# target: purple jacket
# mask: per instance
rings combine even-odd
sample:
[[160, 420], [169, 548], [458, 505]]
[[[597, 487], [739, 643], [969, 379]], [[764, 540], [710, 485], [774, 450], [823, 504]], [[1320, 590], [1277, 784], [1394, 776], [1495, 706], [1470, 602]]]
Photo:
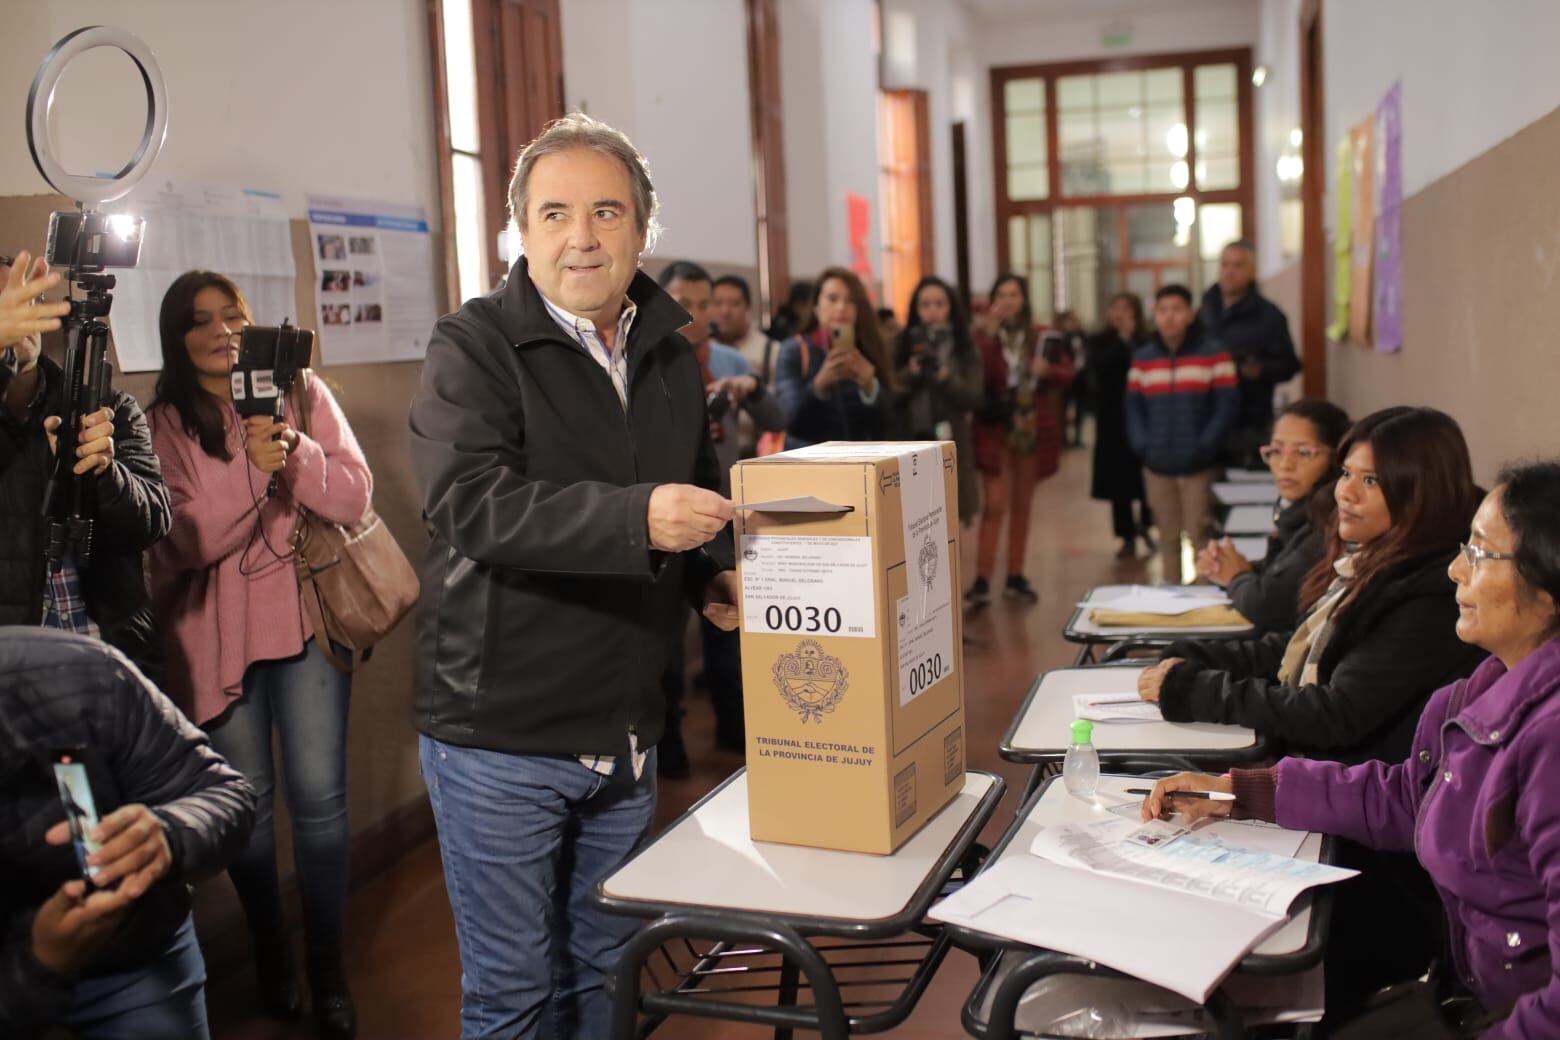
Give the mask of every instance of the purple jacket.
[[1491, 1011], [1511, 1009], [1508, 1017], [1484, 1036], [1501, 1040], [1531, 1040], [1560, 1037], [1560, 807], [1560, 637], [1551, 640], [1509, 673], [1497, 658], [1488, 658], [1471, 677], [1435, 692], [1421, 717], [1409, 760], [1395, 765], [1372, 761], [1351, 767], [1321, 761], [1286, 759], [1277, 766], [1276, 819], [1282, 826], [1339, 834], [1379, 849], [1413, 850], [1435, 882], [1447, 911], [1454, 964], [1460, 981]]

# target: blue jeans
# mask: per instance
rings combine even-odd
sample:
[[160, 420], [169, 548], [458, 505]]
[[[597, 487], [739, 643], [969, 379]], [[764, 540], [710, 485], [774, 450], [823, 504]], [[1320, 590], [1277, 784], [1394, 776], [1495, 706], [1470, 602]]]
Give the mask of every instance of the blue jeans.
[[421, 766], [437, 825], [447, 891], [453, 912], [462, 967], [462, 1038], [565, 1040], [608, 1037], [611, 1005], [603, 987], [623, 946], [639, 926], [633, 918], [607, 913], [592, 903], [593, 890], [646, 837], [653, 817], [655, 764], [653, 752], [637, 782], [625, 757], [611, 778], [593, 772], [573, 758], [511, 754], [444, 744], [425, 735], [420, 738]]
[[206, 976], [204, 961], [195, 936], [192, 918], [186, 917], [165, 952], [139, 970], [85, 979], [73, 987], [68, 1011], [61, 1023], [79, 1040], [165, 1040], [176, 1037], [186, 1040], [209, 1040], [204, 991]]
[[273, 806], [275, 784], [271, 732], [278, 734], [293, 834], [294, 858], [302, 900], [309, 948], [326, 952], [339, 948], [348, 884], [349, 830], [346, 799], [346, 737], [351, 677], [333, 669], [310, 640], [298, 657], [252, 664], [244, 676], [242, 698], [207, 729], [214, 748], [250, 781], [258, 798], [254, 827], [247, 847], [228, 867], [253, 935], [275, 934], [281, 922]]

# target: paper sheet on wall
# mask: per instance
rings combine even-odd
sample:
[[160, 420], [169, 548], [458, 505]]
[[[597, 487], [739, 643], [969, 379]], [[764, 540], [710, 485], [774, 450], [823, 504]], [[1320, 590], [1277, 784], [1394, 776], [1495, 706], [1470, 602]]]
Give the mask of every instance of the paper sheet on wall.
[[310, 195], [307, 199], [315, 275], [315, 323], [324, 360], [332, 365], [423, 359], [430, 331], [438, 314], [433, 287], [433, 245], [423, 208], [370, 200]]
[[288, 316], [297, 324], [295, 297], [296, 270], [286, 209], [278, 193], [233, 185], [165, 179], [145, 181], [128, 196], [104, 207], [106, 211], [142, 215], [148, 221], [137, 268], [112, 270], [117, 282], [109, 320], [121, 369], [128, 372], [155, 371], [162, 367], [158, 316], [165, 291], [180, 274], [193, 269], [212, 270], [229, 276], [245, 295], [256, 322], [275, 325]]
[[1401, 136], [1401, 81], [1389, 89], [1376, 111], [1376, 182], [1378, 194], [1373, 305], [1375, 347], [1378, 352], [1390, 353], [1401, 349], [1403, 340], [1402, 315], [1402, 258], [1400, 213], [1402, 198]]
[[1352, 131], [1353, 151], [1354, 202], [1352, 244], [1350, 256], [1351, 276], [1349, 326], [1349, 339], [1363, 345], [1371, 341], [1372, 293], [1372, 277], [1374, 254], [1375, 216], [1374, 116], [1356, 126]]
[[1337, 210], [1332, 242], [1333, 280], [1333, 319], [1327, 329], [1327, 336], [1334, 341], [1341, 341], [1346, 338], [1349, 328], [1350, 294], [1352, 279], [1350, 252], [1352, 247], [1353, 175], [1353, 135], [1345, 133], [1337, 148], [1335, 186]]

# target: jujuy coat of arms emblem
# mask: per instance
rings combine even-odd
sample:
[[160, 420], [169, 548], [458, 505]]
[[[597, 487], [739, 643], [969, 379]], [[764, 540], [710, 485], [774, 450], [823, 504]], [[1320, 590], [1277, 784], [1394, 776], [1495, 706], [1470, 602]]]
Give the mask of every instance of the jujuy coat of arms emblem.
[[929, 533], [921, 545], [918, 556], [918, 571], [923, 582], [929, 591], [932, 587], [936, 577], [938, 565], [938, 554], [937, 545]]
[[834, 711], [848, 690], [848, 673], [840, 659], [824, 653], [822, 646], [815, 640], [801, 641], [794, 652], [781, 655], [774, 663], [772, 674], [776, 686], [785, 702], [800, 715], [802, 722], [821, 721], [824, 714]]

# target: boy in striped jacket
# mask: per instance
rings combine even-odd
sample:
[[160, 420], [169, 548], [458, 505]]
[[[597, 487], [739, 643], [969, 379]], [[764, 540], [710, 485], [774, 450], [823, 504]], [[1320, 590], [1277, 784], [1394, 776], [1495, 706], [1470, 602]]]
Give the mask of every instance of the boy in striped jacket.
[[1235, 367], [1231, 356], [1197, 325], [1191, 294], [1184, 285], [1170, 284], [1157, 291], [1154, 306], [1155, 337], [1135, 352], [1128, 377], [1126, 407], [1127, 433], [1134, 452], [1144, 461], [1147, 498], [1160, 526], [1160, 550], [1164, 582], [1179, 584], [1182, 579], [1181, 534], [1188, 535], [1198, 551], [1206, 541], [1211, 489], [1223, 443], [1237, 417], [1240, 401]]

